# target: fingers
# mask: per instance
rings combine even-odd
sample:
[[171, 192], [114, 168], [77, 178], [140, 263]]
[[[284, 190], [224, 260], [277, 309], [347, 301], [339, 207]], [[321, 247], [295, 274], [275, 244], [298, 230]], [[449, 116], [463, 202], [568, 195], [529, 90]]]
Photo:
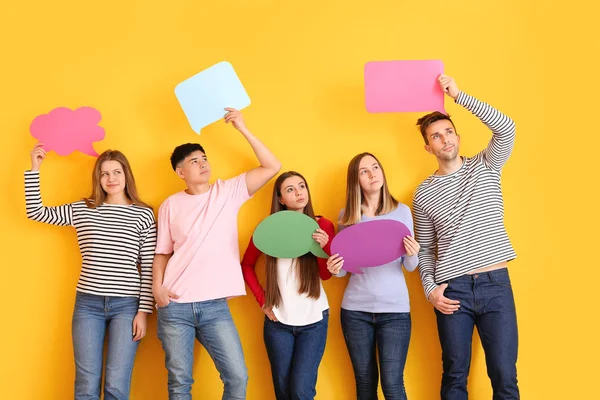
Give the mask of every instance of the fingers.
[[318, 229], [312, 234], [312, 238], [318, 242], [321, 246], [322, 248], [328, 242], [329, 238], [328, 234], [324, 231], [320, 229]]
[[417, 243], [415, 239], [409, 236], [408, 236], [404, 238], [403, 242], [405, 246], [408, 255], [410, 256], [414, 255], [418, 253], [420, 249], [420, 245]]
[[134, 336], [132, 340], [134, 341], [138, 341], [142, 339], [145, 335], [145, 331], [139, 323], [134, 319], [133, 326], [133, 334]]
[[327, 267], [330, 273], [335, 274], [339, 272], [342, 267], [344, 262], [343, 257], [340, 257], [339, 254], [335, 254], [330, 257], [327, 262]]

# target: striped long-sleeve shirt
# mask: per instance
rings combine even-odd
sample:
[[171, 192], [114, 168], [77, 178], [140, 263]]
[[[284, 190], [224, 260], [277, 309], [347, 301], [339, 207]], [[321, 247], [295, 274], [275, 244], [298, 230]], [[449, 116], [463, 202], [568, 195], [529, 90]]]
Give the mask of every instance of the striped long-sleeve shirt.
[[463, 164], [456, 172], [443, 176], [431, 175], [416, 189], [413, 200], [413, 208], [417, 240], [421, 246], [419, 271], [427, 298], [439, 284], [479, 268], [514, 259], [516, 255], [507, 235], [504, 224], [504, 207], [500, 180], [502, 168], [512, 152], [515, 139], [515, 124], [510, 118], [489, 105], [461, 92], [455, 101], [480, 119], [492, 132], [492, 138], [485, 149], [473, 157], [464, 157]]
[[[25, 171], [25, 192], [27, 216], [33, 220], [59, 226], [72, 226], [76, 229], [82, 260], [82, 266], [77, 287], [77, 291], [100, 296], [139, 297], [139, 310], [151, 314], [154, 302], [152, 292], [152, 266], [156, 241], [156, 224], [152, 209], [135, 205], [121, 205], [103, 204], [95, 208], [88, 208], [83, 200], [55, 207], [44, 207], [41, 199], [39, 171]], [[140, 265], [141, 277], [137, 269]]]

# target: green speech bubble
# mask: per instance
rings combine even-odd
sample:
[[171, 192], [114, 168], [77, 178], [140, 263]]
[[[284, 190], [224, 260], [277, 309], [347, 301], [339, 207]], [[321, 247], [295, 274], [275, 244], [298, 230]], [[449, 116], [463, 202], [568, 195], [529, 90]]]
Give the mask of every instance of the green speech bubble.
[[253, 242], [258, 249], [267, 255], [278, 258], [297, 258], [309, 252], [320, 258], [330, 258], [322, 249], [317, 241], [312, 238], [312, 234], [320, 227], [315, 220], [300, 212], [284, 210], [271, 215], [264, 219], [256, 228], [253, 235]]

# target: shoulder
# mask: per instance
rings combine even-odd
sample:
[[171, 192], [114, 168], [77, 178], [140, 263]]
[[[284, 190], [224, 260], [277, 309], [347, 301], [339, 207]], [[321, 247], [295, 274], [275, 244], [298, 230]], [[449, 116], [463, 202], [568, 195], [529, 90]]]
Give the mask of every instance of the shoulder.
[[325, 229], [326, 228], [333, 228], [334, 226], [335, 225], [331, 221], [324, 217], [319, 215], [317, 215], [316, 218], [317, 218], [317, 222], [321, 228]]
[[133, 205], [133, 210], [143, 219], [147, 220], [154, 221], [154, 213], [152, 209], [151, 208], [136, 204]]

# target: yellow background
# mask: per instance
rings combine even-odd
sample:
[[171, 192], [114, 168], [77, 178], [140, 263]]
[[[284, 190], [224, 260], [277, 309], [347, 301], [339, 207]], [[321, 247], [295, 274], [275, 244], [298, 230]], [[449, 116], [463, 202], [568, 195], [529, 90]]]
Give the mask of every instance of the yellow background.
[[[72, 399], [74, 372], [70, 327], [80, 260], [74, 230], [33, 223], [25, 218], [22, 171], [29, 168], [29, 151], [36, 141], [27, 132], [33, 118], [58, 106], [93, 106], [102, 112], [106, 138], [94, 146], [98, 152], [117, 147], [130, 158], [142, 197], [157, 208], [166, 197], [184, 186], [170, 168], [168, 157], [176, 144], [200, 140], [212, 162], [215, 177], [228, 178], [257, 164], [250, 148], [238, 132], [221, 122], [204, 129], [199, 137], [190, 129], [172, 91], [177, 83], [221, 60], [231, 61], [253, 102], [244, 112], [248, 125], [282, 160], [284, 170], [295, 169], [305, 174], [312, 189], [316, 211], [333, 220], [344, 203], [346, 163], [361, 151], [373, 151], [384, 165], [393, 194], [409, 205], [415, 186], [435, 169], [435, 159], [422, 150], [422, 140], [413, 125], [420, 114], [368, 114], [364, 105], [363, 68], [367, 61], [403, 59], [442, 59], [463, 90], [501, 109], [517, 122], [518, 134], [515, 150], [503, 173], [507, 228], [519, 257], [510, 265], [521, 337], [518, 370], [523, 399], [589, 399], [597, 389], [599, 351], [596, 332], [598, 269], [598, 213], [596, 203], [598, 138], [597, 5], [591, 1], [574, 0], [554, 6], [541, 0], [466, 1], [276, 1], [5, 1], [0, 9], [0, 79], [1, 187], [2, 295], [0, 341], [0, 399]], [[433, 310], [425, 300], [417, 272], [408, 276], [414, 324], [405, 377], [409, 399], [438, 398], [441, 359]], [[340, 329], [339, 310], [346, 281], [333, 279], [325, 284], [332, 310], [326, 352], [319, 370], [318, 399], [351, 399], [354, 395], [353, 373]], [[230, 302], [249, 367], [248, 399], [274, 399], [262, 332], [263, 315], [251, 294]], [[46, 205], [59, 205], [88, 195], [93, 158], [77, 152], [63, 158], [51, 153], [42, 168], [42, 193]], [[167, 376], [154, 315], [149, 318], [149, 333], [139, 349], [133, 376], [132, 399], [167, 399]], [[462, 136], [462, 154], [472, 155], [485, 146], [491, 134], [467, 111], [446, 101]], [[198, 344], [196, 351], [194, 399], [220, 399], [221, 385], [212, 362]], [[268, 214], [272, 182], [241, 209], [239, 226], [242, 251], [255, 225]], [[475, 342], [469, 389], [473, 399], [491, 399], [483, 352]]]

